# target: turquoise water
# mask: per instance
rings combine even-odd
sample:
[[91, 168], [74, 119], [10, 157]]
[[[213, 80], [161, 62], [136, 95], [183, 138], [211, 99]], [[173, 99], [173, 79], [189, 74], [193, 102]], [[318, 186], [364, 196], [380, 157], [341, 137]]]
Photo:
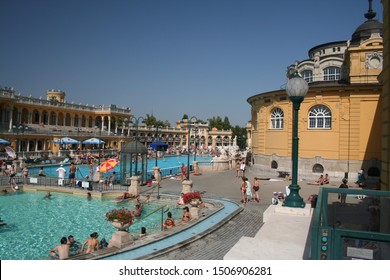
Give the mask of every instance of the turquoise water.
[[[130, 210], [135, 210], [134, 202], [130, 201], [118, 204], [112, 202], [112, 198], [104, 199], [93, 198], [89, 200], [85, 197], [81, 197], [53, 192], [50, 199], [44, 198], [45, 192], [20, 192], [22, 193], [0, 195], [0, 208], [1, 218], [7, 225], [0, 227], [0, 260], [41, 260], [49, 259], [49, 250], [60, 244], [61, 237], [71, 235], [78, 241], [82, 243], [95, 231], [99, 233], [99, 240], [104, 237], [109, 242], [112, 233], [116, 231], [109, 222], [105, 220], [105, 212], [123, 207]], [[128, 230], [137, 237], [142, 227], [146, 227], [148, 233], [160, 231], [161, 221], [161, 210], [139, 222], [135, 222]], [[161, 206], [167, 205], [166, 201], [161, 200], [148, 204], [144, 204], [144, 211], [141, 218]], [[181, 219], [182, 210], [176, 204], [171, 202], [170, 209], [175, 219]]]
[[[188, 156], [166, 156], [168, 157], [158, 159], [158, 165], [162, 170], [170, 168], [176, 168], [176, 171], [171, 174], [174, 174], [180, 173], [181, 164], [183, 163], [187, 165]], [[85, 176], [90, 174], [89, 165], [77, 165], [77, 169], [76, 178], [84, 178]], [[56, 170], [59, 166], [44, 166], [44, 172], [47, 176], [58, 177]], [[147, 161], [147, 171], [151, 176], [153, 168], [155, 165], [155, 159], [151, 159]], [[207, 161], [209, 162], [213, 159], [210, 157], [204, 157], [196, 156], [197, 161]], [[30, 174], [38, 174], [40, 167], [30, 167]], [[120, 162], [113, 171], [116, 171], [118, 174], [120, 170]], [[63, 166], [69, 175], [69, 165]], [[190, 158], [190, 163], [191, 165], [194, 157], [192, 155]], [[113, 172], [105, 173], [105, 176], [110, 176]], [[95, 164], [93, 170], [95, 170], [98, 164]], [[142, 168], [141, 167], [139, 162], [138, 169]], [[164, 173], [167, 172], [163, 172], [163, 175], [169, 175]]]

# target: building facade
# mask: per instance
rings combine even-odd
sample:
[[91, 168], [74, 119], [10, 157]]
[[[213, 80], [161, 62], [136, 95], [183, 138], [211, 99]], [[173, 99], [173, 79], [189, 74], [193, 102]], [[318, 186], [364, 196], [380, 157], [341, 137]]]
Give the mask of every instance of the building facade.
[[[327, 43], [311, 48], [308, 53], [308, 59], [296, 62], [293, 66], [309, 84], [309, 90], [301, 106], [299, 113], [299, 173], [302, 178], [312, 179], [318, 177], [318, 174], [325, 173], [338, 178], [349, 177], [354, 181], [358, 170], [363, 168], [368, 175], [378, 179], [381, 172], [381, 105], [382, 84], [377, 80], [383, 68], [383, 34], [382, 23], [376, 20], [370, 4], [369, 10], [365, 15], [366, 21], [355, 30], [350, 40]], [[247, 100], [252, 109], [249, 133], [251, 146], [254, 156], [255, 165], [264, 172], [291, 171], [292, 131], [292, 103], [283, 89], [270, 92], [264, 92], [251, 97]]]
[[381, 116], [382, 114], [382, 150], [381, 159], [382, 163], [381, 174], [381, 189], [384, 190], [390, 191], [390, 27], [390, 4], [388, 0], [382, 0], [384, 15], [384, 59], [383, 70], [380, 76], [380, 80], [383, 85], [381, 96], [382, 110]]
[[82, 141], [93, 137], [97, 137], [105, 141], [105, 148], [121, 149], [122, 143], [132, 141], [137, 138], [139, 142], [147, 145], [157, 140], [166, 142], [172, 148], [187, 147], [187, 141], [191, 141], [191, 147], [215, 148], [219, 146], [224, 146], [232, 144], [232, 131], [209, 130], [207, 124], [200, 124], [196, 131], [192, 129], [189, 131], [179, 126], [162, 128], [148, 127], [141, 123], [137, 127], [129, 121], [132, 117], [130, 108], [120, 108], [115, 105], [101, 106], [94, 106], [66, 102], [66, 93], [59, 90], [47, 90], [45, 99], [17, 94], [13, 88], [0, 88], [0, 138], [10, 141], [15, 151], [29, 153], [36, 155], [49, 152], [56, 154], [60, 148], [60, 144], [53, 144], [54, 141], [66, 136]]

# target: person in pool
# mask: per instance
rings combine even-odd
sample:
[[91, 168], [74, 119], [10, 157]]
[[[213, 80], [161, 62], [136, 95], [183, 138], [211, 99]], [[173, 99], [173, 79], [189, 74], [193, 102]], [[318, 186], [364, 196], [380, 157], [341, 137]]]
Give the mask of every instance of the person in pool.
[[134, 216], [136, 217], [140, 217], [142, 213], [143, 209], [142, 210], [142, 205], [143, 204], [140, 203], [136, 204], [136, 208], [134, 212]]
[[181, 221], [182, 222], [187, 222], [191, 220], [192, 218], [192, 216], [190, 212], [188, 207], [187, 206], [183, 208], [183, 215]]
[[54, 259], [58, 259], [62, 260], [68, 258], [69, 256], [70, 247], [68, 243], [67, 245], [67, 239], [66, 237], [62, 237], [60, 241], [61, 244], [55, 247], [50, 250], [50, 256], [54, 258]]
[[173, 227], [174, 225], [175, 227], [175, 222], [173, 218], [172, 217], [172, 213], [170, 212], [168, 212], [167, 215], [168, 216], [163, 225], [163, 229], [168, 229]]
[[94, 251], [99, 249], [100, 247], [99, 243], [97, 239], [98, 238], [98, 234], [99, 233], [95, 232], [90, 235], [90, 238], [87, 238], [80, 248], [80, 250], [81, 254], [84, 250], [85, 245], [87, 245], [87, 248], [85, 252], [86, 253], [94, 252]]

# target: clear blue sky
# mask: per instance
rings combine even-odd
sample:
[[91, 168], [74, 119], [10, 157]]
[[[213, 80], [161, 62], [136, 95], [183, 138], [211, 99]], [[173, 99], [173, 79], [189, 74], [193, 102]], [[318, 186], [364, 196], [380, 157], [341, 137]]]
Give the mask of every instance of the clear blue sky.
[[[94, 105], [105, 105], [112, 104], [131, 108], [135, 116], [153, 115], [158, 119], [173, 123], [185, 114], [205, 120], [214, 116], [228, 117], [231, 124], [243, 126], [250, 118], [250, 108], [246, 98], [262, 92], [276, 90], [286, 82], [285, 70], [293, 61], [308, 59], [307, 53], [310, 48], [324, 43], [350, 39], [355, 29], [366, 20], [363, 15], [368, 9], [368, 0], [293, 0], [110, 0], [1, 0], [0, 5], [1, 16], [0, 33], [0, 85], [12, 87], [21, 94], [44, 98], [47, 89], [58, 89], [66, 91], [66, 101]], [[373, 7], [378, 19], [383, 23], [383, 10], [380, 0], [373, 0]]]

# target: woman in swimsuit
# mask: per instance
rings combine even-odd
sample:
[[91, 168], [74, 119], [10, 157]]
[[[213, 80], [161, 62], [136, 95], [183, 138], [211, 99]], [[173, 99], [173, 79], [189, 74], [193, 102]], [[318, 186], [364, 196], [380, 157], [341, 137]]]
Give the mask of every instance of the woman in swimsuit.
[[172, 214], [173, 213], [169, 212], [167, 214], [168, 217], [163, 225], [163, 229], [172, 228], [174, 225], [175, 227], [175, 222], [173, 218], [172, 219]]
[[94, 252], [96, 250], [100, 248], [100, 246], [98, 240], [97, 241], [98, 234], [99, 233], [95, 232], [90, 235], [90, 238], [86, 239], [86, 240], [81, 247], [80, 252], [83, 252], [84, 250], [85, 245], [87, 244], [87, 248], [85, 252], [86, 253]]
[[257, 177], [255, 177], [254, 180], [253, 184], [254, 196], [255, 201], [257, 201], [259, 203], [260, 198], [259, 197], [260, 182], [259, 182]]
[[189, 213], [189, 209], [187, 206], [183, 208], [184, 212], [182, 217], [181, 222], [187, 222], [191, 220], [192, 218], [190, 211]]
[[247, 202], [246, 193], [247, 184], [246, 183], [245, 177], [242, 177], [242, 182], [240, 186], [241, 194], [242, 198], [241, 202], [245, 204]]

